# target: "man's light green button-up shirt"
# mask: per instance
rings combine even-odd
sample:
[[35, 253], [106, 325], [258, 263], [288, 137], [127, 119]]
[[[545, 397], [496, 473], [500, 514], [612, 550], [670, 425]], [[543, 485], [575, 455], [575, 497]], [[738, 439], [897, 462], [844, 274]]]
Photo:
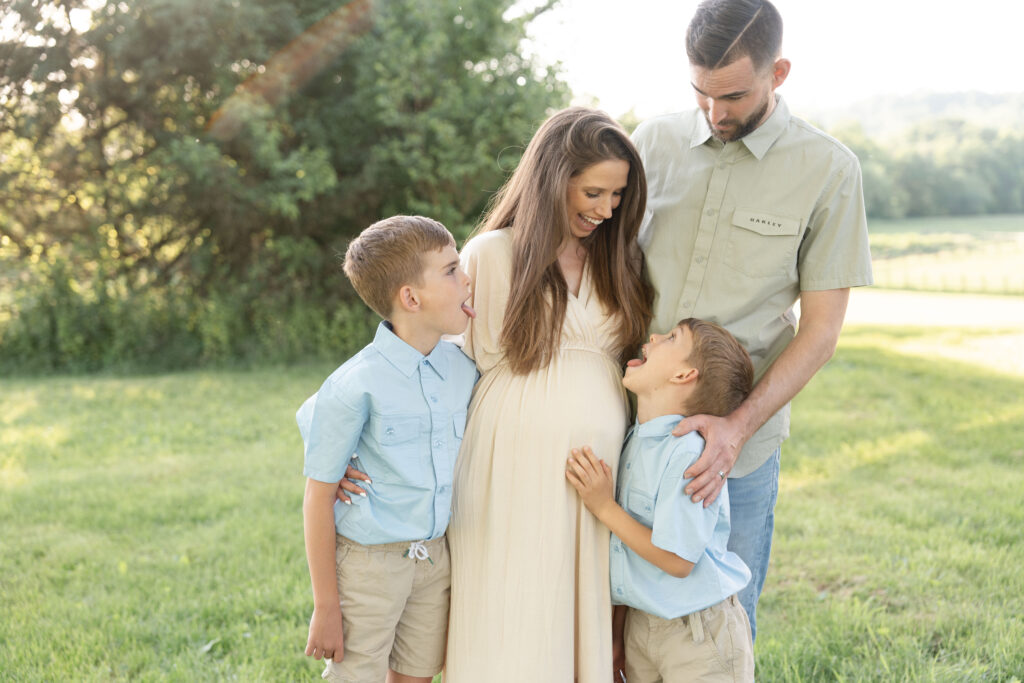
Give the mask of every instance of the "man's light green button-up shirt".
[[[856, 158], [844, 145], [792, 115], [780, 97], [773, 112], [764, 123], [741, 140], [724, 143], [714, 139], [701, 110], [654, 118], [640, 125], [632, 136], [643, 160], [648, 184], [647, 214], [639, 239], [656, 293], [652, 331], [665, 332], [683, 318], [694, 317], [715, 321], [727, 328], [750, 352], [758, 380], [793, 338], [797, 322], [792, 309], [801, 291], [838, 289], [871, 284], [872, 279], [860, 168]], [[789, 434], [788, 403], [747, 442], [730, 475], [745, 476], [764, 463]]]

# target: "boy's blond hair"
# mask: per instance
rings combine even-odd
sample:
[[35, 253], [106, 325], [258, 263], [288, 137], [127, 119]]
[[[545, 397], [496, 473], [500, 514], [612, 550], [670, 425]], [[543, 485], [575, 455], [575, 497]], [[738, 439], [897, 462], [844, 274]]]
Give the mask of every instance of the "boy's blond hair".
[[437, 251], [456, 244], [452, 234], [439, 222], [428, 217], [398, 215], [377, 222], [362, 231], [348, 246], [344, 259], [343, 270], [362, 300], [382, 318], [390, 319], [394, 297], [402, 286], [409, 284], [422, 285], [424, 264], [423, 255], [431, 251]]
[[689, 415], [703, 414], [724, 416], [734, 411], [750, 393], [753, 383], [754, 370], [749, 354], [733, 335], [716, 323], [688, 317], [678, 323], [678, 327], [690, 328], [693, 339], [693, 347], [688, 361], [699, 371], [697, 384], [688, 402]]

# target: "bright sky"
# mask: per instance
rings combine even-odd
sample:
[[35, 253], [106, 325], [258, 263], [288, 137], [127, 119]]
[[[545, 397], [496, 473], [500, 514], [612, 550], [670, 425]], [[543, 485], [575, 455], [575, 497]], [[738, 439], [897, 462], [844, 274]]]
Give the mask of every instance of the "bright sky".
[[[773, 0], [783, 17], [785, 27], [783, 52], [794, 64], [789, 78], [780, 90], [797, 114], [830, 110], [880, 94], [901, 95], [924, 91], [943, 92], [976, 90], [988, 92], [1024, 92], [1024, 60], [1020, 52], [1024, 22], [1024, 1], [1014, 0]], [[562, 61], [564, 74], [581, 104], [588, 104], [587, 96], [597, 97], [597, 105], [617, 117], [633, 108], [641, 118], [694, 106], [682, 36], [699, 0], [562, 0], [561, 6], [541, 16], [532, 24], [533, 48], [544, 62]], [[536, 6], [536, 2], [525, 0], [523, 6]]]

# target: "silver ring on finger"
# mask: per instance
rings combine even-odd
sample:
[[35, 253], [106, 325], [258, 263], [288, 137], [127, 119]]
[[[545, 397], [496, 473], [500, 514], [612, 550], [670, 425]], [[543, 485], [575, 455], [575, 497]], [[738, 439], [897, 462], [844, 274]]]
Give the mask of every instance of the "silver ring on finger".
[[720, 470], [718, 473], [718, 476], [722, 479], [724, 480], [726, 475], [724, 471]]

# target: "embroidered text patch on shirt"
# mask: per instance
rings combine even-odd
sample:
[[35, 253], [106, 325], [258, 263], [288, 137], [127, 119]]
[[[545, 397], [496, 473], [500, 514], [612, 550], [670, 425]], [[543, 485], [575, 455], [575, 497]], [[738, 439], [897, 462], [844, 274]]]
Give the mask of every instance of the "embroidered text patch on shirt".
[[800, 224], [799, 220], [738, 208], [734, 211], [732, 223], [736, 226], [744, 228], [762, 235], [799, 235]]

